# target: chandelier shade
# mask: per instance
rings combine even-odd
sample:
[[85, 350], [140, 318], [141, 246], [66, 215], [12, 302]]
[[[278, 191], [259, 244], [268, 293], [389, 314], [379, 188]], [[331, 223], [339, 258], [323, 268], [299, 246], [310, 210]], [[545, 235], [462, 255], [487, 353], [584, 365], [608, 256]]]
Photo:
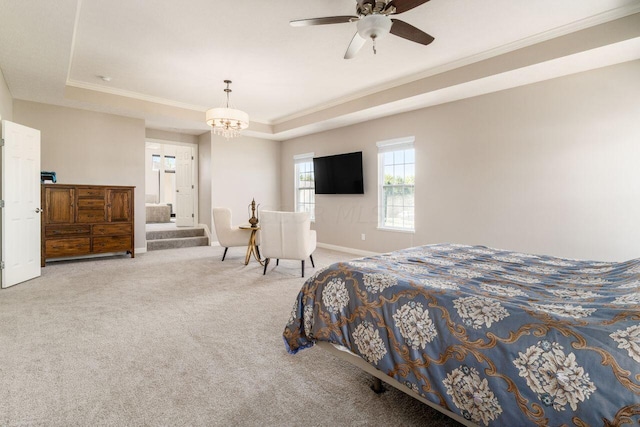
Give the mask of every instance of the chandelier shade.
[[211, 126], [214, 134], [220, 135], [228, 139], [239, 136], [241, 131], [249, 127], [249, 117], [247, 113], [237, 109], [229, 108], [229, 96], [231, 89], [229, 88], [230, 80], [224, 80], [227, 86], [224, 90], [226, 93], [226, 106], [224, 107], [212, 108], [206, 111], [206, 123]]

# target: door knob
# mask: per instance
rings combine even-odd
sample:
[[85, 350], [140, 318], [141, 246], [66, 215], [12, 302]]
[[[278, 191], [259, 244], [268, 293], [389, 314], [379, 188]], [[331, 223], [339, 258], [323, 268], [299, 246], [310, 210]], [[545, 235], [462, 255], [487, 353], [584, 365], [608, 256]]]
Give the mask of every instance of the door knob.
[[41, 211], [41, 209], [40, 208], [36, 208], [35, 211], [36, 213], [40, 213]]

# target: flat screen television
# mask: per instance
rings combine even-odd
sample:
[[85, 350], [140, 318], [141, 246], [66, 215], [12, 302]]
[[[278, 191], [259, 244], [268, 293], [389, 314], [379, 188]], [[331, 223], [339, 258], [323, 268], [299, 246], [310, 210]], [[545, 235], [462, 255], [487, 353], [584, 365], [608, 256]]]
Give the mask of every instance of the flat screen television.
[[362, 152], [349, 153], [313, 158], [315, 187], [315, 194], [364, 194], [363, 181], [362, 156]]

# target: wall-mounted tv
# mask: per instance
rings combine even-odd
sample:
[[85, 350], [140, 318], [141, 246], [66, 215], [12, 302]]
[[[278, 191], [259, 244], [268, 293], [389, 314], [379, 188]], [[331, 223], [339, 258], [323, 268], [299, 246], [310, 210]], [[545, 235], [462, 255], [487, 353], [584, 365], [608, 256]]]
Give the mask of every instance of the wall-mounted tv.
[[313, 158], [315, 187], [315, 194], [364, 194], [362, 160], [362, 152], [349, 153]]

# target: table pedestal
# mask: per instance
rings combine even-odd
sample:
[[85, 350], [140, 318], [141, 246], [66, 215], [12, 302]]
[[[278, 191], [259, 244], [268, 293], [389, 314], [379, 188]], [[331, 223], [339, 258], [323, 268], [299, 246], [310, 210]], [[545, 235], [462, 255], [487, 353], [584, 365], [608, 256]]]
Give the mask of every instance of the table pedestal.
[[248, 265], [252, 254], [256, 260], [261, 264], [259, 265], [264, 265], [260, 258], [261, 258], [259, 251], [258, 245], [256, 243], [256, 234], [260, 227], [258, 226], [252, 227], [254, 226], [240, 226], [239, 229], [251, 230], [251, 232], [249, 240], [246, 254], [245, 259], [245, 265]]

